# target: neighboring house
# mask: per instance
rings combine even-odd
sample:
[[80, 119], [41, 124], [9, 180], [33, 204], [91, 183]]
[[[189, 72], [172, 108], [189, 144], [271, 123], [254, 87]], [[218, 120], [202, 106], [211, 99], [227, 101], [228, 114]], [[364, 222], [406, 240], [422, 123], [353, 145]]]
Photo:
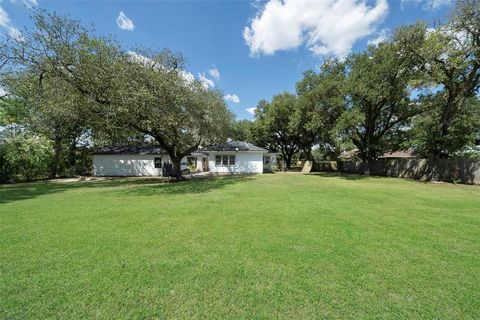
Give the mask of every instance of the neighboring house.
[[[249, 143], [238, 141], [231, 141], [224, 144], [202, 149], [192, 153], [191, 155], [182, 159], [181, 166], [182, 171], [188, 168], [192, 172], [207, 172], [219, 174], [226, 173], [234, 174], [243, 173], [261, 173], [271, 171], [276, 164], [277, 159], [276, 153], [272, 153], [265, 149], [253, 145]], [[162, 150], [159, 146], [138, 146], [136, 147], [112, 147], [102, 148], [93, 154], [93, 175], [98, 176], [155, 176], [168, 175], [171, 169], [171, 160], [167, 153]]]
[[416, 156], [415, 154], [410, 151], [406, 150], [402, 151], [388, 152], [378, 157], [379, 160], [390, 160], [406, 158], [415, 158]]
[[359, 150], [357, 149], [351, 149], [353, 150], [342, 151], [338, 158], [342, 160], [346, 160], [351, 159], [357, 156], [359, 152]]

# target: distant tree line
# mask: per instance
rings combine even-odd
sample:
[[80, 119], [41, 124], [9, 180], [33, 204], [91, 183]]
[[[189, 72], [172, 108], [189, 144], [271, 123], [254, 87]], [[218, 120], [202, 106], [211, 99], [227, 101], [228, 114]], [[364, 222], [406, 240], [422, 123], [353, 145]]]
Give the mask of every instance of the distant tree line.
[[425, 22], [399, 27], [391, 38], [377, 45], [370, 45], [366, 51], [351, 54], [343, 60], [331, 59], [324, 62], [319, 71], [308, 70], [297, 84], [295, 94], [284, 92], [274, 96], [270, 101], [262, 100], [257, 104], [254, 122], [240, 121], [234, 124], [232, 137], [248, 140], [281, 153], [287, 167], [291, 167], [294, 156], [301, 153], [305, 159], [312, 159], [312, 149], [323, 157], [335, 158], [342, 150], [358, 149], [358, 157], [367, 163], [386, 152], [412, 149], [420, 156], [434, 159], [458, 156], [465, 157], [462, 151], [469, 147], [480, 144], [480, 2], [473, 0], [458, 1], [446, 22], [429, 28]]

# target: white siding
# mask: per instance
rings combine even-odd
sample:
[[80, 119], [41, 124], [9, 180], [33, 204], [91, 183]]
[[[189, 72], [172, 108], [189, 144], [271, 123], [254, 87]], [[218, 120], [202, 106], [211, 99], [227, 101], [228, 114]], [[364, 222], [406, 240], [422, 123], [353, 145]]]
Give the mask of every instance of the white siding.
[[[154, 168], [154, 158], [158, 157], [162, 157], [162, 164], [170, 161], [170, 157], [163, 155], [93, 155], [93, 175], [96, 176], [162, 176], [162, 168]], [[185, 157], [181, 162], [186, 162]], [[182, 169], [184, 169], [185, 165], [182, 165]]]
[[[263, 173], [263, 153], [247, 152], [221, 152], [215, 153], [211, 152], [208, 157], [209, 165], [209, 171], [213, 173]], [[215, 156], [218, 155], [231, 155], [231, 154], [236, 156], [235, 165], [220, 166], [216, 166], [215, 161]]]

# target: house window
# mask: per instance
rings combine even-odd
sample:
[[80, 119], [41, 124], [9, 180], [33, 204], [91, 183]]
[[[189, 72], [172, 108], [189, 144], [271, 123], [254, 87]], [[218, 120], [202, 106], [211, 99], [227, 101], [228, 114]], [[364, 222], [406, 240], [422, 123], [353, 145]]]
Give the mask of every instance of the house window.
[[264, 156], [264, 163], [265, 165], [269, 165], [271, 162], [270, 156]]
[[215, 159], [215, 162], [216, 166], [224, 166], [235, 165], [236, 159], [235, 155], [217, 155]]
[[162, 168], [162, 158], [160, 157], [155, 157], [154, 160], [154, 167], [157, 168]]

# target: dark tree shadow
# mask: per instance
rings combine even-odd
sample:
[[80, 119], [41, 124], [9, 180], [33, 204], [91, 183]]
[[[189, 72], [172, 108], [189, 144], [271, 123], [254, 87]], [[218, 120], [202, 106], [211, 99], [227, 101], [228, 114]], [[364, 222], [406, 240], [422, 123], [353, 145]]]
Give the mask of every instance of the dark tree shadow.
[[181, 194], [204, 193], [216, 189], [221, 189], [227, 186], [247, 181], [252, 179], [252, 175], [231, 175], [227, 176], [217, 176], [199, 177], [179, 182], [168, 182], [160, 184], [143, 186], [143, 187], [125, 189], [120, 192], [131, 195], [138, 195], [145, 196], [163, 194], [176, 195]]
[[307, 175], [316, 176], [326, 178], [341, 178], [347, 180], [361, 180], [365, 179], [372, 178], [371, 176], [367, 176], [359, 174], [351, 173], [346, 173], [340, 172], [336, 171], [338, 172], [317, 172], [306, 174]]
[[178, 182], [173, 181], [168, 178], [159, 177], [133, 178], [124, 177], [110, 178], [94, 181], [64, 182], [46, 181], [0, 186], [0, 204], [30, 199], [49, 194], [63, 192], [80, 188], [108, 188], [127, 187], [117, 191], [129, 194], [145, 195], [166, 194], [180, 194], [208, 192], [209, 190], [222, 188], [229, 185], [252, 179], [252, 176], [244, 175], [236, 175], [234, 176], [210, 176], [191, 178], [187, 180]]
[[3, 204], [16, 201], [20, 201], [38, 197], [47, 194], [55, 193], [73, 189], [77, 187], [76, 184], [58, 183], [37, 182], [35, 183], [29, 183], [10, 185], [0, 185], [0, 204]]

